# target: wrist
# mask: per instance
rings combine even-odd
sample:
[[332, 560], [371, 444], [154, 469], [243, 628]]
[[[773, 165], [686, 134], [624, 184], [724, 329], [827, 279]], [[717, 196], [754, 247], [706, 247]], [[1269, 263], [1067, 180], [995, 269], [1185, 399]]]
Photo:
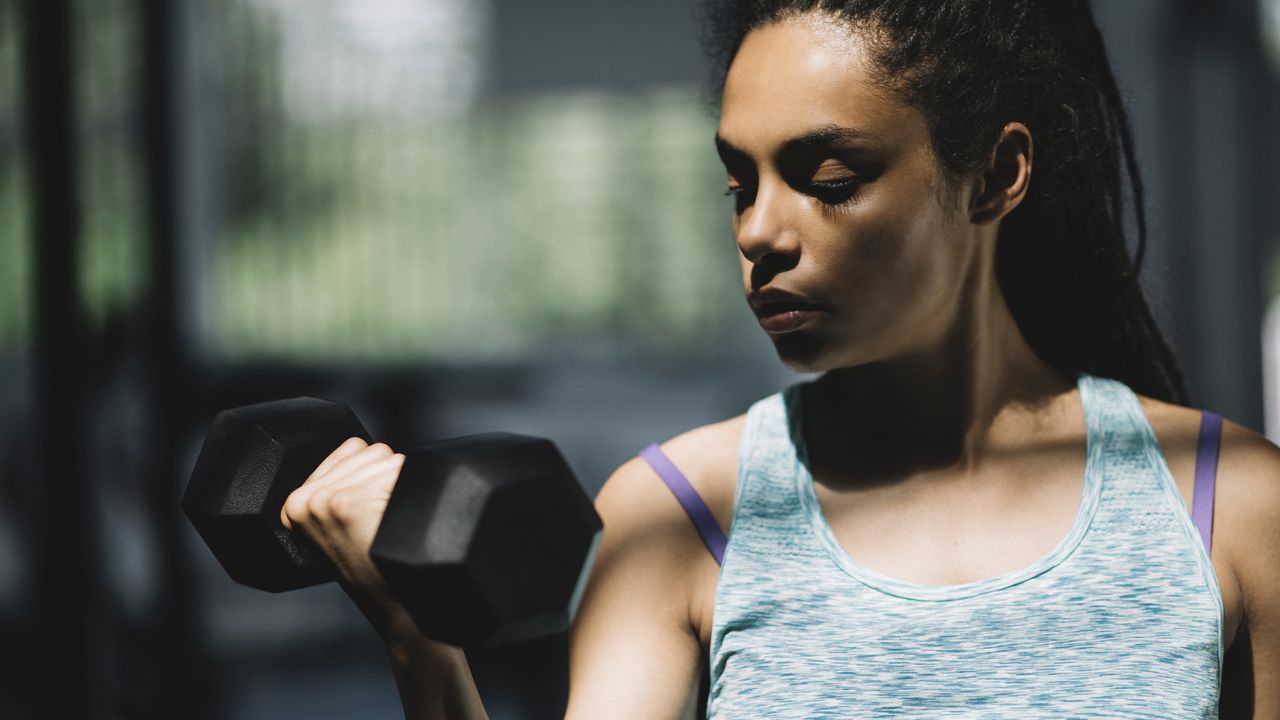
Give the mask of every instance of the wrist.
[[406, 667], [412, 665], [428, 665], [439, 668], [446, 666], [451, 668], [460, 662], [465, 663], [465, 655], [461, 649], [431, 639], [423, 635], [411, 618], [402, 611], [389, 616], [381, 634], [393, 664], [397, 667]]
[[386, 637], [390, 662], [405, 712], [405, 717], [416, 720], [422, 718], [461, 720], [488, 720], [463, 649], [431, 640], [415, 630], [411, 632], [402, 632]]

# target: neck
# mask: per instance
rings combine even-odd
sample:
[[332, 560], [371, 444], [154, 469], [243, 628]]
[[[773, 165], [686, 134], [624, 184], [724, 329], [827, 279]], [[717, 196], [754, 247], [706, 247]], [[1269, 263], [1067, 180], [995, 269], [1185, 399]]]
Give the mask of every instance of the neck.
[[985, 460], [999, 450], [1025, 443], [1040, 414], [1050, 403], [1075, 387], [1075, 380], [1039, 359], [1023, 338], [990, 272], [967, 284], [955, 315], [942, 325], [941, 334], [926, 345], [891, 359], [830, 371], [806, 389], [804, 402], [810, 458], [825, 476], [857, 479], [859, 484], [889, 482], [920, 474], [973, 476]]

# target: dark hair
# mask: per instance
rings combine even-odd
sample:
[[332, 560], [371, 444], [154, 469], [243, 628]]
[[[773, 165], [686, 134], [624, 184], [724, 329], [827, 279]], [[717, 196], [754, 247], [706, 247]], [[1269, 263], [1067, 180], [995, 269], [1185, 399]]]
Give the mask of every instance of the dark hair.
[[[1001, 222], [996, 257], [997, 279], [1015, 320], [1030, 346], [1047, 363], [1068, 371], [1082, 371], [1122, 381], [1141, 394], [1185, 405], [1188, 398], [1175, 356], [1156, 323], [1138, 280], [1147, 241], [1143, 189], [1134, 153], [1130, 124], [1094, 17], [1086, 0], [705, 0], [702, 43], [712, 63], [714, 92], [719, 95], [733, 57], [751, 29], [817, 10], [865, 31], [879, 80], [921, 111], [929, 124], [934, 152], [952, 181], [977, 171], [989, 156], [1007, 122], [1020, 121], [1030, 129], [1035, 146], [1034, 176], [1022, 203]], [[1123, 174], [1128, 173], [1137, 225], [1136, 251], [1132, 259], [1126, 244]]]

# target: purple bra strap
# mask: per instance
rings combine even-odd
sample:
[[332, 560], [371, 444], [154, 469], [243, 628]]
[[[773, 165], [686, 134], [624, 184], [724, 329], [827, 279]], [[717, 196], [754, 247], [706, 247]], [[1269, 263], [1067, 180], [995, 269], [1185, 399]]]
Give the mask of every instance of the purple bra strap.
[[1199, 531], [1207, 551], [1211, 550], [1215, 479], [1218, 459], [1222, 417], [1209, 411], [1203, 411], [1197, 451], [1193, 493], [1192, 512], [1193, 521]]
[[659, 476], [672, 492], [690, 518], [705, 544], [718, 564], [722, 562], [723, 555], [727, 540], [716, 520], [707, 506], [686, 478], [656, 444], [651, 444], [639, 453], [639, 457], [646, 461]]

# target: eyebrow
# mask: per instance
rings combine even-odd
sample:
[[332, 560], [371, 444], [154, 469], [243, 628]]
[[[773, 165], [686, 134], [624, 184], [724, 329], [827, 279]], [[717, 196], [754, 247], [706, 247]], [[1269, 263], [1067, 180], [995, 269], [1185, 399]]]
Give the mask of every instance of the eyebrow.
[[[863, 130], [829, 123], [797, 136], [789, 139], [784, 142], [777, 153], [779, 157], [796, 154], [802, 152], [826, 149], [843, 146], [855, 141], [870, 138], [870, 134]], [[721, 157], [749, 157], [748, 153], [727, 140], [717, 132], [715, 136], [715, 145]]]

